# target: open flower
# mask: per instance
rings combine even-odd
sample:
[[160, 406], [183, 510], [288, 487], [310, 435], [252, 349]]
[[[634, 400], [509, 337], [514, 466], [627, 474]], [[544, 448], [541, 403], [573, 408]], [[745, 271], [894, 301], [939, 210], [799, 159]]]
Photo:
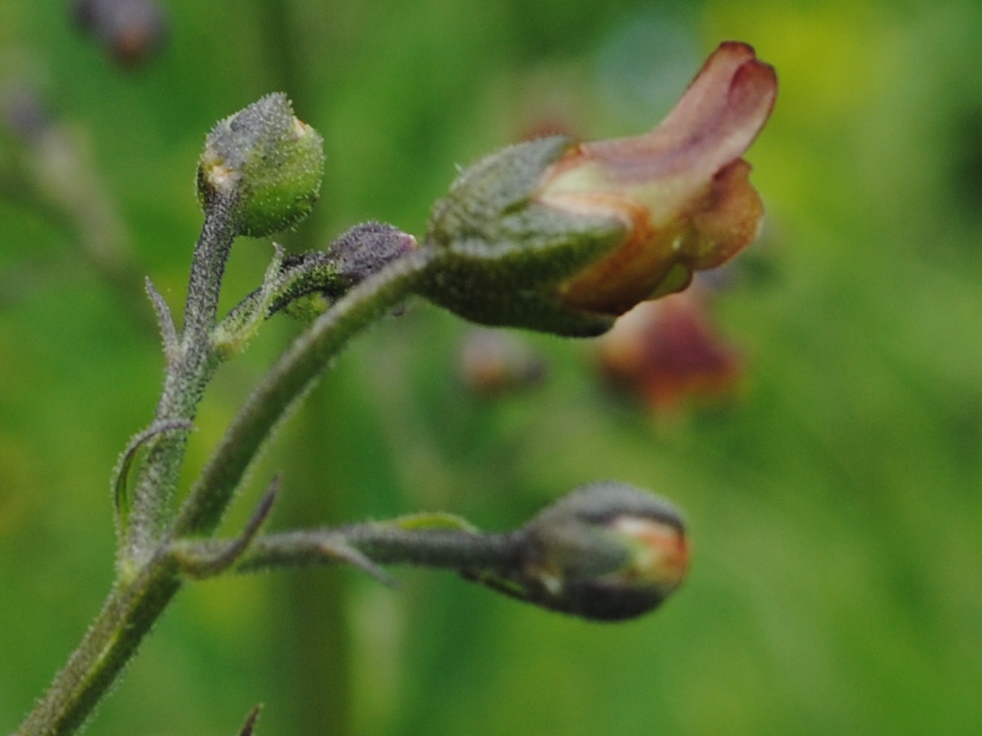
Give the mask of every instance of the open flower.
[[639, 137], [580, 144], [555, 163], [545, 172], [538, 198], [548, 204], [574, 212], [601, 212], [625, 219], [630, 237], [600, 261], [560, 286], [560, 299], [569, 306], [619, 315], [643, 300], [680, 290], [688, 285], [693, 271], [716, 267], [754, 240], [764, 207], [747, 178], [751, 167], [740, 158], [768, 119], [776, 95], [776, 77], [772, 68], [756, 59], [752, 48], [744, 43], [726, 42], [712, 55], [671, 114], [653, 131]]
[[427, 241], [444, 252], [442, 267], [424, 291], [427, 297], [469, 319], [490, 324], [527, 327], [567, 335], [594, 335], [607, 331], [617, 317], [641, 302], [686, 288], [694, 271], [718, 266], [754, 240], [763, 212], [761, 200], [748, 181], [750, 166], [741, 157], [765, 124], [775, 101], [777, 82], [773, 68], [757, 59], [750, 45], [727, 41], [714, 52], [669, 116], [657, 128], [640, 137], [585, 143], [558, 136], [515, 146], [488, 157], [463, 173], [434, 211]]

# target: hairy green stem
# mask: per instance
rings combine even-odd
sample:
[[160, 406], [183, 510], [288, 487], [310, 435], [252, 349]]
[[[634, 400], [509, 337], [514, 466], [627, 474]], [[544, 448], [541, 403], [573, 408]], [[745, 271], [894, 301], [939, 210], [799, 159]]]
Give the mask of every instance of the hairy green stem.
[[[426, 567], [501, 574], [516, 573], [522, 568], [527, 537], [521, 529], [504, 533], [484, 533], [469, 529], [429, 528], [403, 528], [396, 522], [371, 522], [337, 527], [292, 531], [260, 536], [252, 540], [246, 553], [231, 568], [237, 573], [248, 573], [278, 568], [345, 563], [358, 567], [387, 583], [392, 582], [378, 566], [388, 564], [405, 564]], [[240, 546], [240, 539], [177, 540], [171, 547], [171, 556], [181, 570], [195, 577], [207, 577], [213, 561], [229, 558]]]
[[369, 523], [319, 531], [286, 532], [257, 538], [246, 555], [236, 568], [240, 573], [301, 564], [341, 562], [345, 559], [333, 550], [350, 547], [376, 564], [404, 564], [460, 570], [504, 571], [516, 568], [521, 562], [522, 539], [519, 533], [484, 533], [452, 529], [403, 529], [382, 523]]
[[157, 557], [128, 583], [117, 584], [94, 622], [64, 668], [57, 676], [47, 692], [21, 725], [15, 736], [67, 736], [80, 728], [98, 703], [106, 694], [151, 628], [153, 624], [182, 585], [173, 561]]
[[[218, 361], [211, 344], [211, 334], [216, 322], [222, 278], [232, 243], [237, 233], [236, 210], [237, 199], [235, 194], [216, 196], [206, 209], [204, 224], [194, 252], [179, 348], [173, 362], [169, 362], [164, 386], [155, 415], [155, 423], [178, 421], [192, 423], [207, 384], [217, 367]], [[172, 517], [173, 499], [189, 432], [186, 428], [159, 436], [151, 445], [134, 489], [132, 511], [127, 523], [127, 537], [121, 551], [124, 561], [134, 567], [147, 561]]]
[[215, 324], [223, 275], [232, 243], [238, 232], [237, 212], [238, 196], [233, 189], [229, 194], [214, 193], [205, 211], [205, 221], [194, 252], [185, 307], [182, 347], [188, 352], [194, 346], [206, 343]]
[[[181, 585], [182, 578], [169, 540], [213, 531], [249, 463], [281, 417], [309, 387], [330, 361], [357, 332], [412, 293], [430, 261], [428, 255], [420, 251], [395, 262], [351, 291], [310, 327], [283, 356], [241, 411], [170, 528], [161, 526], [183, 457], [187, 432], [179, 430], [159, 438], [150, 450], [139, 479], [129, 529], [130, 555], [121, 566], [117, 582], [95, 622], [48, 690], [17, 731], [16, 736], [66, 736], [78, 730], [108, 690]], [[208, 347], [217, 307], [218, 283], [233, 234], [227, 210], [225, 220], [207, 220], [196, 254], [179, 360], [168, 372], [168, 379], [158, 409], [157, 421], [193, 418], [203, 388], [214, 368]], [[213, 283], [204, 278], [206, 269], [212, 269]]]
[[275, 425], [320, 376], [329, 363], [358, 331], [409, 296], [424, 276], [431, 261], [430, 252], [419, 250], [393, 262], [377, 274], [355, 287], [313, 323], [286, 351], [253, 393], [231, 425], [183, 505], [174, 526], [174, 538], [206, 534], [214, 531], [248, 467]]

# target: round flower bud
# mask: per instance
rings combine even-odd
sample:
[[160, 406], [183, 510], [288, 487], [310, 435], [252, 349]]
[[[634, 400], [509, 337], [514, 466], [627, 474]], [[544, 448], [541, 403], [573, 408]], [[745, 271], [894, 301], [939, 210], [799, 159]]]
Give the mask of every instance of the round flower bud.
[[307, 216], [318, 197], [324, 166], [323, 140], [315, 130], [295, 117], [289, 100], [282, 93], [273, 93], [218, 123], [209, 134], [199, 164], [197, 179], [199, 200], [205, 209], [219, 199], [233, 200], [240, 234], [259, 237], [266, 236], [295, 225]]
[[659, 606], [682, 582], [687, 572], [689, 559], [685, 527], [680, 515], [670, 503], [655, 495], [627, 485], [607, 482], [582, 486], [544, 511], [519, 532], [523, 537], [523, 557], [521, 577], [527, 590], [531, 585], [529, 600], [545, 607], [596, 620], [615, 621], [639, 616]]

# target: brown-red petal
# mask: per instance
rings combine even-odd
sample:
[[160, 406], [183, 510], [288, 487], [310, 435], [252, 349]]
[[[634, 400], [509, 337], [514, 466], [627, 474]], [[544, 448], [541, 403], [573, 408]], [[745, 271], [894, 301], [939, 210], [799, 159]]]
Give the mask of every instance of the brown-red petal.
[[750, 183], [748, 178], [751, 168], [746, 161], [739, 159], [720, 170], [713, 180], [710, 192], [699, 210], [692, 214], [691, 225], [691, 235], [687, 240], [685, 247], [686, 262], [695, 270], [714, 268], [729, 260], [756, 238], [764, 212], [763, 204], [758, 193]]
[[777, 90], [777, 78], [773, 67], [757, 59], [752, 48], [743, 43], [729, 42], [720, 46], [709, 59], [673, 110], [660, 125], [645, 135], [582, 144], [580, 151], [581, 160], [600, 160], [608, 179], [617, 185], [627, 186], [676, 175], [708, 176], [742, 155], [763, 128], [773, 108]]

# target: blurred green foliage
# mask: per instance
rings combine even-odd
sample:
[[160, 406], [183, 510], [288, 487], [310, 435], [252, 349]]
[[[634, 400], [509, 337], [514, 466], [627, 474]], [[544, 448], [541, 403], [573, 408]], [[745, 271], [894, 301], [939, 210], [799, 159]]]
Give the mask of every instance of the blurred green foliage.
[[[982, 725], [982, 240], [982, 83], [977, 52], [982, 6], [971, 0], [614, 2], [236, 0], [160, 2], [171, 19], [166, 45], [147, 65], [124, 71], [72, 26], [65, 2], [10, 0], [0, 5], [0, 84], [16, 77], [35, 85], [102, 179], [124, 232], [132, 289], [121, 288], [81, 255], [77, 229], [11, 178], [25, 155], [11, 135], [0, 141], [0, 298], [0, 732], [12, 730], [77, 641], [111, 584], [113, 542], [108, 474], [129, 436], [149, 421], [163, 362], [138, 289], [146, 273], [177, 309], [199, 220], [192, 178], [203, 137], [215, 121], [276, 88], [292, 96], [299, 115], [325, 135], [329, 174], [313, 219], [283, 239], [292, 248], [317, 246], [356, 221], [377, 217], [417, 233], [459, 164], [545, 126], [559, 125], [589, 138], [636, 133], [656, 123], [719, 40], [744, 39], [779, 70], [781, 90], [773, 119], [748, 157], [770, 216], [761, 242], [744, 255], [713, 310], [749, 364], [744, 392], [731, 406], [666, 418], [612, 398], [598, 382], [593, 344], [529, 336], [549, 365], [548, 380], [533, 390], [492, 401], [473, 396], [456, 377], [465, 325], [422, 304], [380, 325], [349, 351], [269, 449], [242, 501], [242, 515], [273, 473], [283, 470], [285, 492], [273, 525], [315, 525], [429, 509], [458, 512], [487, 528], [514, 527], [557, 494], [589, 479], [611, 477], [658, 490], [687, 510], [695, 551], [690, 581], [662, 611], [632, 624], [601, 627], [519, 606], [447, 576], [399, 570], [405, 586], [396, 593], [347, 570], [315, 570], [203, 583], [184, 592], [92, 723], [89, 734], [231, 734], [256, 702], [266, 703], [259, 734], [679, 734], [980, 733]], [[204, 407], [189, 455], [189, 481], [251, 385], [298, 328], [275, 320], [243, 359], [223, 370]], [[226, 289], [229, 304], [258, 284], [270, 247], [245, 239], [235, 247]]]

